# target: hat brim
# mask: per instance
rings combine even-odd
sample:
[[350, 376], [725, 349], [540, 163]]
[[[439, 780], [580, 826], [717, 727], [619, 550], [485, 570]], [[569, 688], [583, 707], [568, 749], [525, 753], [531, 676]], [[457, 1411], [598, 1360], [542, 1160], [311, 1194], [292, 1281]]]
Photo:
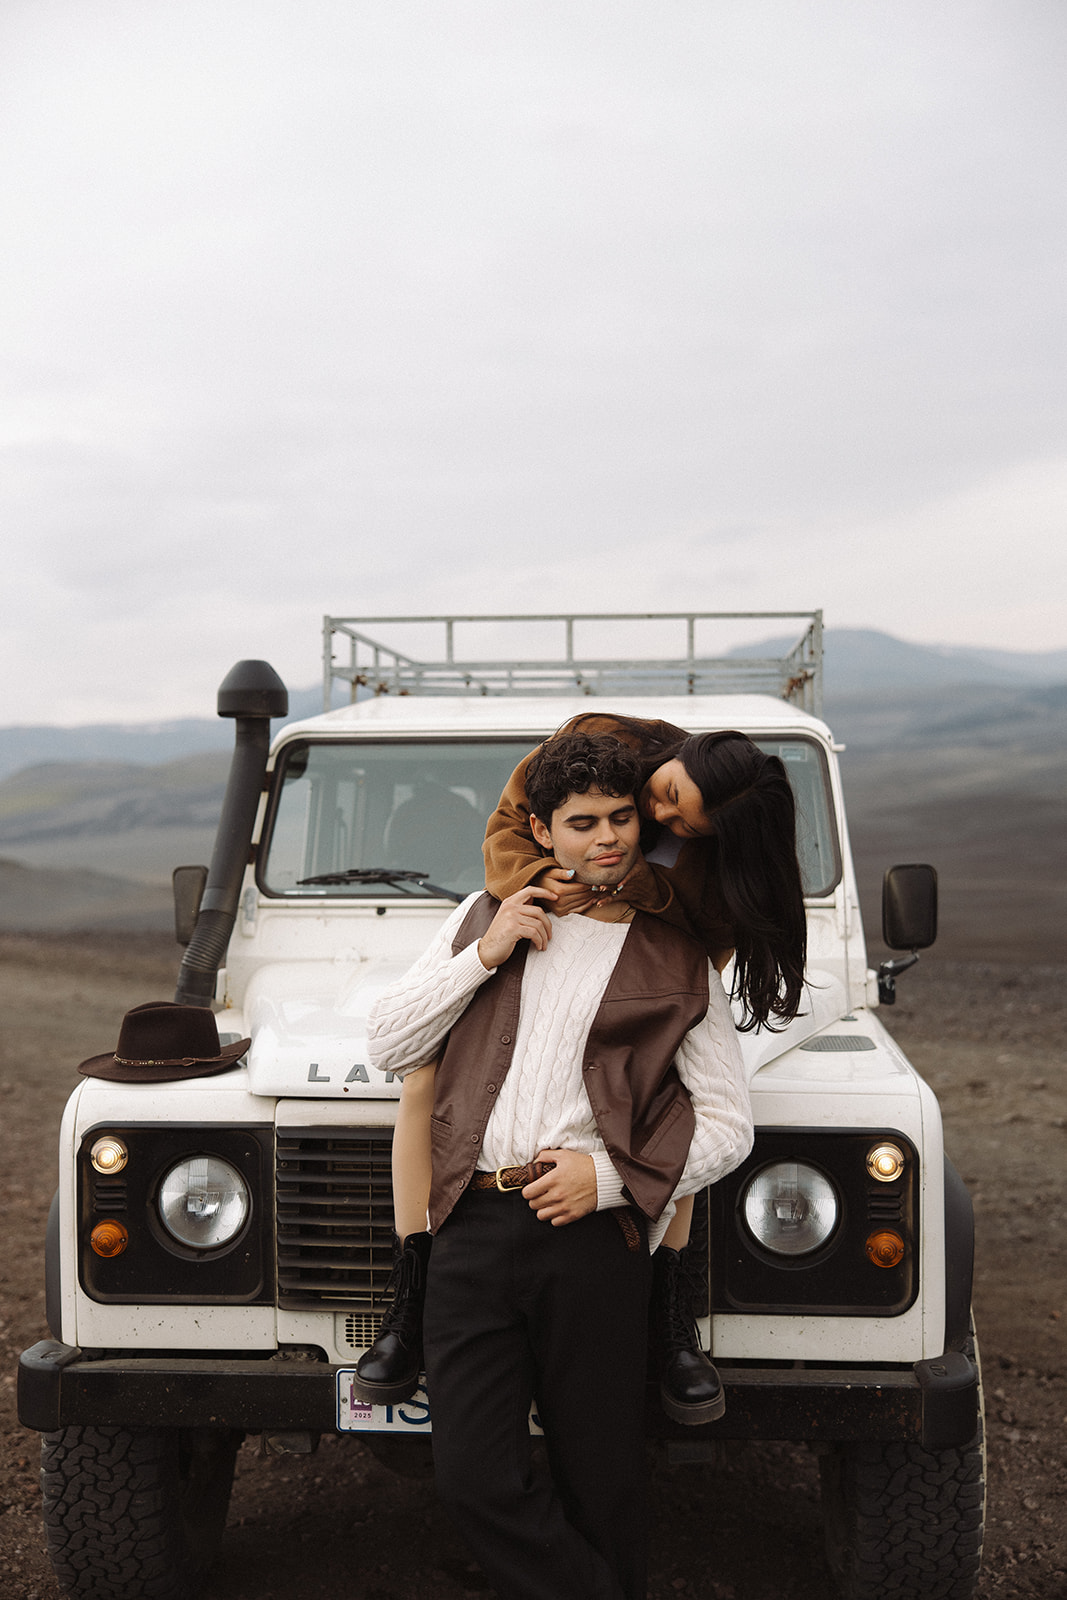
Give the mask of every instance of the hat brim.
[[129, 1082], [154, 1082], [175, 1081], [218, 1074], [233, 1067], [251, 1044], [251, 1038], [245, 1038], [225, 1047], [218, 1057], [195, 1061], [137, 1065], [118, 1062], [113, 1052], [91, 1057], [79, 1064], [77, 1071], [83, 1075], [110, 1081]]

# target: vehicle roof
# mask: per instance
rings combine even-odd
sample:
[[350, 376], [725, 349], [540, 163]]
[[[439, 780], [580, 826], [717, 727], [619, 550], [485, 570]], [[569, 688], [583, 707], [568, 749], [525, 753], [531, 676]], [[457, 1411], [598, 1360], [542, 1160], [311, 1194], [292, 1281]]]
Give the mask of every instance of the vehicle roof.
[[798, 707], [770, 695], [702, 696], [635, 696], [604, 699], [586, 696], [470, 696], [381, 696], [287, 725], [276, 738], [277, 745], [297, 736], [343, 739], [354, 735], [391, 737], [421, 734], [481, 737], [518, 735], [537, 740], [577, 715], [618, 713], [644, 719], [663, 720], [693, 732], [738, 728], [754, 736], [806, 733], [828, 743], [832, 735], [826, 724]]

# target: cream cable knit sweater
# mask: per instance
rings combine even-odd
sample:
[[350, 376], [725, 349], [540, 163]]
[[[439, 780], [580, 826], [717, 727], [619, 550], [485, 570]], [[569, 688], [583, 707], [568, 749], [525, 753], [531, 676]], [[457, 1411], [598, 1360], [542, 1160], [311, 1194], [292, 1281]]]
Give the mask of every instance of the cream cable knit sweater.
[[[627, 926], [572, 916], [552, 919], [552, 937], [546, 951], [529, 950], [524, 971], [521, 1011], [513, 1059], [489, 1120], [479, 1162], [481, 1170], [526, 1163], [544, 1149], [571, 1148], [592, 1155], [596, 1169], [599, 1210], [624, 1204], [622, 1180], [604, 1149], [583, 1084], [581, 1066], [587, 1035], [626, 936]], [[693, 1193], [736, 1167], [752, 1147], [752, 1123], [747, 1081], [734, 1024], [718, 972], [709, 969], [709, 1008], [705, 1019], [689, 1032], [675, 1060], [693, 1103], [697, 1125], [676, 1196]], [[453, 957], [450, 943], [475, 896], [454, 911], [419, 961], [379, 997], [370, 1014], [368, 1040], [371, 1062], [399, 1076], [430, 1061], [477, 987], [491, 976], [478, 957], [476, 943]], [[649, 1232], [650, 1246], [655, 1249], [673, 1213], [673, 1202]]]

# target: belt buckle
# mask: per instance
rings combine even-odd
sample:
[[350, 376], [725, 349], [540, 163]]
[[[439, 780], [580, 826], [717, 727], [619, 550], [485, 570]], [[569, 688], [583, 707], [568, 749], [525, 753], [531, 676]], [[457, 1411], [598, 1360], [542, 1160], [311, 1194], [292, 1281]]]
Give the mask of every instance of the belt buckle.
[[526, 1185], [523, 1181], [517, 1184], [505, 1185], [501, 1179], [501, 1174], [508, 1171], [517, 1170], [513, 1168], [498, 1167], [495, 1172], [496, 1188], [501, 1193], [516, 1192], [520, 1190]]

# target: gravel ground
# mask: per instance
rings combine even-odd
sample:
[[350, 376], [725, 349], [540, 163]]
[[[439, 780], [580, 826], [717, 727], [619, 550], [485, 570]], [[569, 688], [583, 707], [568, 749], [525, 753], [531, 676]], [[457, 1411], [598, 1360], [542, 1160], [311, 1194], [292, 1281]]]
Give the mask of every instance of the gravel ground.
[[[1060, 1221], [1065, 1203], [1060, 1163], [1067, 1152], [1064, 1033], [1065, 969], [939, 962], [933, 953], [899, 982], [900, 1003], [883, 1017], [942, 1099], [948, 1149], [974, 1195], [979, 1229], [975, 1304], [985, 1366], [989, 1443], [989, 1516], [986, 1559], [977, 1594], [1004, 1600], [1067, 1594], [1067, 1469], [1062, 1445], [1067, 1414], [1067, 1279]], [[109, 1047], [127, 1006], [173, 992], [174, 945], [153, 936], [32, 937], [0, 936], [0, 1101], [6, 1157], [2, 1181], [7, 1223], [0, 1320], [0, 1592], [5, 1600], [59, 1600], [40, 1529], [37, 1436], [18, 1427], [13, 1407], [17, 1352], [45, 1334], [41, 1258], [59, 1115], [81, 1057]], [[441, 1515], [425, 1477], [397, 1477], [354, 1440], [328, 1437], [313, 1458], [264, 1457], [250, 1441], [241, 1450], [222, 1556], [204, 1600], [331, 1600], [345, 1593], [367, 1600], [455, 1600], [488, 1592]], [[654, 1542], [650, 1600], [826, 1600], [832, 1586], [822, 1553], [817, 1463], [803, 1446], [724, 1444], [715, 1463], [675, 1468], [651, 1451]]]

